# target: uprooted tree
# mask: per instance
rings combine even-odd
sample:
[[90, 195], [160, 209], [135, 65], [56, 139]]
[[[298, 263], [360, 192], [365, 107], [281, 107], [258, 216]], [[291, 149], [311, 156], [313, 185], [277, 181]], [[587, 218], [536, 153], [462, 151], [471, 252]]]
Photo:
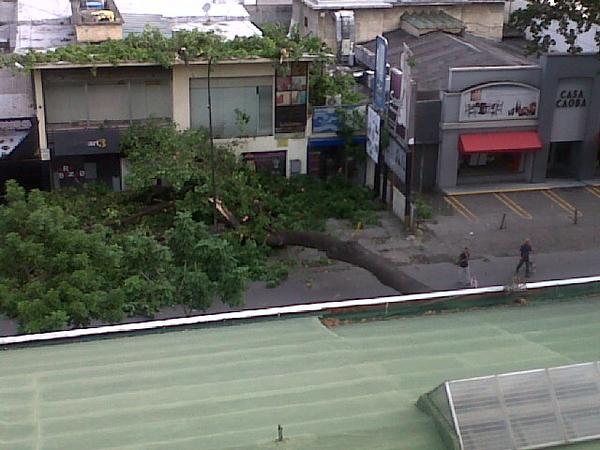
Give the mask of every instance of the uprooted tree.
[[[314, 248], [325, 252], [328, 258], [343, 261], [360, 267], [369, 271], [383, 284], [402, 292], [410, 292], [424, 289], [423, 285], [408, 277], [390, 261], [355, 242], [345, 242], [320, 231], [316, 224], [310, 223], [311, 217], [327, 218], [330, 214], [352, 219], [354, 199], [342, 197], [350, 191], [366, 199], [368, 192], [362, 189], [345, 190], [322, 211], [311, 214], [311, 207], [320, 203], [307, 192], [301, 192], [301, 202], [296, 203], [293, 198], [295, 186], [301, 186], [293, 180], [264, 178], [251, 171], [240, 162], [227, 147], [218, 147], [214, 162], [209, 152], [206, 132], [199, 130], [176, 131], [173, 126], [158, 127], [152, 124], [133, 128], [123, 143], [123, 148], [131, 163], [130, 183], [138, 189], [149, 188], [158, 184], [167, 184], [177, 192], [179, 206], [191, 212], [200, 219], [207, 220], [215, 203], [211, 201], [209, 190], [209, 173], [213, 163], [216, 167], [218, 200], [222, 216], [242, 239], [248, 238], [258, 243], [276, 247], [292, 245]], [[349, 206], [348, 217], [344, 217], [344, 204]], [[345, 182], [339, 181], [341, 187]]]
[[[0, 206], [0, 313], [18, 320], [23, 332], [39, 332], [87, 325], [93, 320], [116, 322], [130, 315], [151, 316], [165, 306], [183, 305], [186, 311], [206, 310], [217, 298], [232, 306], [242, 304], [246, 282], [257, 278], [273, 283], [286, 275], [285, 265], [267, 259], [270, 248], [291, 245], [309, 247], [324, 251], [329, 258], [344, 261], [370, 271], [384, 284], [402, 292], [421, 290], [422, 286], [407, 277], [389, 261], [354, 242], [344, 242], [323, 232], [326, 218], [335, 217], [363, 223], [375, 220], [377, 207], [369, 191], [352, 185], [342, 178], [325, 182], [306, 177], [287, 178], [260, 175], [239, 160], [229, 148], [217, 147], [213, 162], [206, 130], [177, 131], [173, 125], [161, 123], [133, 127], [121, 143], [130, 163], [127, 192], [113, 193], [100, 186], [49, 193], [34, 191], [27, 193], [13, 182], [7, 185], [6, 204]], [[218, 197], [214, 200], [210, 180], [214, 162]], [[222, 222], [217, 230], [210, 227], [215, 206]]]

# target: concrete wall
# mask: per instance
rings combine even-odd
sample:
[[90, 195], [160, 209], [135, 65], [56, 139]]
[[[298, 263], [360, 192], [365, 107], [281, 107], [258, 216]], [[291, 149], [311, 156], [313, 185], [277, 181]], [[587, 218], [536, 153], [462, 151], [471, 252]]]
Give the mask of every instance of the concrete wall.
[[31, 118], [35, 113], [31, 74], [5, 69], [0, 69], [0, 119], [19, 118]]
[[[555, 120], [556, 100], [559, 94], [559, 87], [561, 80], [571, 78], [583, 80], [590, 84], [590, 98], [586, 99], [587, 103], [587, 114], [583, 118], [585, 124], [578, 149], [574, 148], [571, 162], [572, 169], [576, 178], [581, 180], [593, 178], [596, 166], [600, 128], [600, 76], [600, 62], [596, 54], [578, 55], [560, 55], [553, 54], [542, 57], [541, 64], [543, 72], [542, 93], [540, 101], [540, 124], [539, 129], [544, 145], [541, 154], [534, 167], [534, 180], [543, 180], [546, 175], [546, 164], [554, 127], [573, 127], [575, 123], [570, 123], [569, 117], [564, 115]], [[576, 115], [573, 120], [581, 120]]]
[[436, 178], [439, 141], [439, 127], [442, 104], [440, 100], [428, 100], [426, 101], [417, 101], [415, 111], [415, 156], [413, 168], [413, 183], [420, 191], [434, 189]]
[[[190, 78], [206, 78], [208, 73], [208, 69], [207, 65], [177, 65], [173, 67], [173, 119], [179, 129], [186, 129], [190, 127]], [[231, 77], [245, 77], [268, 76], [274, 76], [275, 72], [275, 68], [273, 64], [269, 63], [229, 64], [224, 63], [222, 64], [214, 65], [211, 72], [212, 78]]]
[[475, 35], [496, 40], [501, 40], [503, 27], [504, 9], [503, 3], [486, 4], [482, 3], [474, 3], [462, 5], [426, 6], [396, 6], [390, 9], [365, 9], [355, 10], [356, 32], [356, 43], [365, 42], [375, 39], [378, 34], [393, 31], [400, 28], [401, 16], [406, 13], [415, 13], [435, 11], [442, 11], [464, 23], [467, 31]]
[[[268, 152], [280, 150], [287, 150], [286, 174], [290, 175], [289, 160], [298, 158], [301, 162], [301, 173], [306, 173], [307, 167], [307, 140], [306, 136], [290, 138], [277, 138], [273, 135], [248, 138], [222, 139], [215, 140], [219, 144], [231, 143], [235, 152], [239, 154], [247, 152]], [[190, 127], [190, 78], [206, 78], [208, 71], [207, 65], [198, 65], [188, 66], [178, 65], [173, 67], [173, 119], [179, 129], [186, 129]], [[219, 64], [212, 67], [211, 76], [215, 78], [232, 77], [242, 77], [275, 76], [275, 66], [270, 63], [250, 63], [248, 64]]]
[[266, 23], [276, 23], [286, 28], [289, 27], [292, 16], [292, 5], [290, 1], [289, 4], [279, 5], [265, 5], [261, 4], [244, 6], [250, 15], [250, 20], [260, 27], [262, 25]]

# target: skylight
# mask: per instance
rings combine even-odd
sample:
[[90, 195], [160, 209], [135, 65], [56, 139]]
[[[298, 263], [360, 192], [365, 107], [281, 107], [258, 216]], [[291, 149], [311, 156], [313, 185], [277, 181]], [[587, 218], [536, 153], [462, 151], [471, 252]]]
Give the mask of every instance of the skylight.
[[419, 399], [418, 406], [434, 418], [444, 440], [449, 448], [459, 450], [508, 450], [545, 448], [600, 438], [600, 369], [597, 361], [582, 364], [510, 373], [460, 380], [447, 381]]

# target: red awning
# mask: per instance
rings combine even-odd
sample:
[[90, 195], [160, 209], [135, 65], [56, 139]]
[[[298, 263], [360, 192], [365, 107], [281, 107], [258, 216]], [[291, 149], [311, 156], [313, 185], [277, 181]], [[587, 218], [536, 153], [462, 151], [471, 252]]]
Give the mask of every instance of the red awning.
[[476, 153], [513, 152], [536, 151], [542, 148], [542, 144], [539, 135], [537, 131], [523, 131], [519, 132], [506, 132], [490, 133], [468, 134], [461, 134], [459, 140], [459, 149], [462, 154]]

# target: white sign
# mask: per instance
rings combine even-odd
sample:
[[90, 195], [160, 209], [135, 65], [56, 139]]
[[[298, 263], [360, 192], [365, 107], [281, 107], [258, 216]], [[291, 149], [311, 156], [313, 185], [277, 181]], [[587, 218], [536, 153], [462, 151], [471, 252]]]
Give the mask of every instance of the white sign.
[[40, 151], [41, 160], [44, 161], [50, 161], [51, 157], [50, 156], [50, 150], [47, 148], [41, 148]]
[[514, 83], [490, 83], [469, 89], [461, 94], [459, 121], [485, 121], [531, 119], [537, 118], [539, 102], [539, 89], [524, 84]]
[[380, 134], [380, 117], [379, 115], [372, 106], [368, 106], [367, 129], [367, 136], [366, 151], [369, 157], [376, 163], [378, 163], [379, 150]]
[[551, 142], [561, 142], [578, 141], [584, 139], [586, 130], [588, 106], [590, 102], [592, 89], [592, 78], [567, 78], [565, 79], [560, 79], [554, 101], [554, 106], [553, 125], [551, 135]]

